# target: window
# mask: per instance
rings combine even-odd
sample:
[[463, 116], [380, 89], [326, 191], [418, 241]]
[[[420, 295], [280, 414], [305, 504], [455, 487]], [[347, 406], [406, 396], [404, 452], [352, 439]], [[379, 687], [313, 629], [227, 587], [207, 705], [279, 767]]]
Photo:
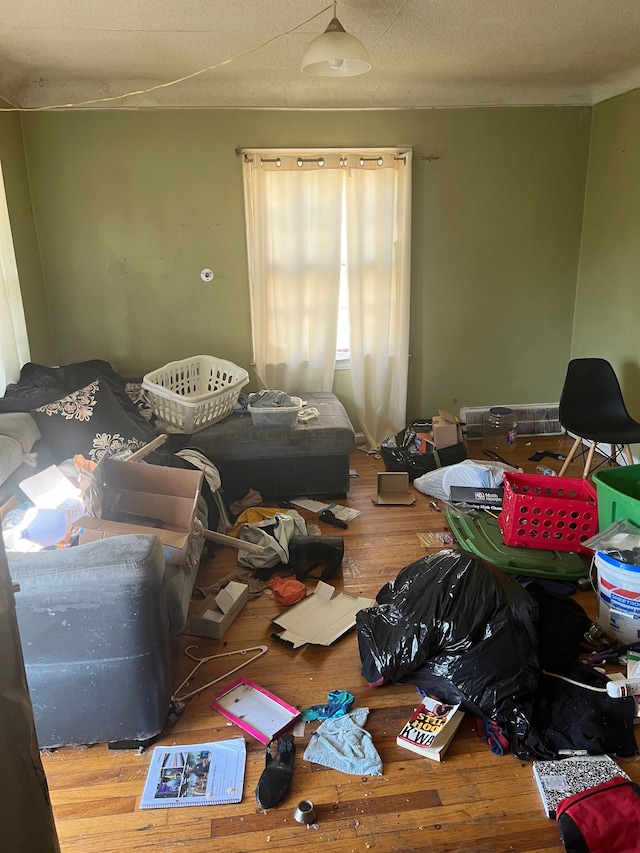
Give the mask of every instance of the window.
[[0, 395], [4, 394], [6, 387], [9, 383], [17, 381], [21, 367], [30, 357], [21, 295], [3, 178], [0, 163]]
[[375, 447], [387, 436], [399, 430], [405, 423], [408, 362], [410, 251], [411, 150], [409, 149], [344, 150], [330, 149], [265, 151], [243, 150], [243, 161], [254, 366], [262, 387], [296, 393], [332, 389], [337, 358], [348, 355], [355, 409], [368, 446]]

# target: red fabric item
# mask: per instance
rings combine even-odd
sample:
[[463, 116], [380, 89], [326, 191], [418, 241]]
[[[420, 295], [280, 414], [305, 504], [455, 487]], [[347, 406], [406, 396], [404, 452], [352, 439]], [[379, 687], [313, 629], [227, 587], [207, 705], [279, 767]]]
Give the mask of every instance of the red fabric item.
[[276, 602], [286, 605], [294, 604], [306, 596], [306, 588], [305, 584], [299, 581], [294, 577], [285, 577], [277, 576], [268, 582], [268, 586], [272, 589]]
[[564, 799], [558, 804], [556, 815], [561, 840], [567, 853], [638, 853], [640, 833], [640, 787], [621, 776], [617, 776], [612, 779]]

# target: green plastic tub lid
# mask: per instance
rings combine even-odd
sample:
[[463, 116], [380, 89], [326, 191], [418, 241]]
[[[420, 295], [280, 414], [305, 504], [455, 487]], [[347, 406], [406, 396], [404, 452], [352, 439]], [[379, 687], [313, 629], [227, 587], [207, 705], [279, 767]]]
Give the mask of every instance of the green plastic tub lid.
[[445, 503], [445, 513], [450, 527], [457, 541], [462, 547], [507, 573], [558, 580], [579, 580], [587, 575], [587, 566], [584, 559], [578, 553], [507, 546], [504, 541], [497, 518], [482, 511], [471, 513], [458, 511], [452, 503]]

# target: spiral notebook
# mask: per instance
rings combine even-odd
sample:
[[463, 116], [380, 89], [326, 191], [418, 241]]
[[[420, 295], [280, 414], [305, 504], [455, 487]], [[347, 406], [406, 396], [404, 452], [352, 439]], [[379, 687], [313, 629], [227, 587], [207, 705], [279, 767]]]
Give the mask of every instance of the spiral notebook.
[[534, 778], [537, 784], [546, 816], [555, 820], [557, 806], [563, 799], [586, 790], [618, 776], [628, 780], [629, 777], [609, 755], [587, 755], [553, 760], [536, 760], [532, 765]]
[[242, 798], [246, 759], [246, 741], [241, 737], [217, 742], [154, 748], [140, 804], [140, 809], [183, 807], [239, 803]]

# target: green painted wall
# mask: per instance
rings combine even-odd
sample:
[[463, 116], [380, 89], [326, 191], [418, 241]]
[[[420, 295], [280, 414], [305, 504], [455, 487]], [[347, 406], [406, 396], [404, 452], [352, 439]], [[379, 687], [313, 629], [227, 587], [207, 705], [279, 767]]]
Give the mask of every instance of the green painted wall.
[[[61, 362], [96, 357], [112, 359], [122, 370], [147, 371], [171, 360], [202, 352], [222, 356], [248, 368], [251, 355], [241, 164], [234, 150], [239, 147], [365, 146], [407, 144], [414, 148], [411, 352], [408, 417], [427, 416], [444, 406], [557, 401], [570, 349], [590, 125], [588, 107], [359, 112], [179, 111], [66, 112], [24, 115], [23, 124], [35, 212], [57, 359]], [[340, 375], [335, 388], [351, 412], [348, 377]], [[203, 285], [198, 274], [204, 266], [215, 270], [215, 282]]]
[[[10, 221], [28, 331], [32, 360], [48, 363], [54, 358], [39, 252], [33, 217], [20, 118], [17, 112], [0, 112], [0, 156]], [[1, 99], [0, 106], [7, 106]]]
[[627, 405], [633, 415], [640, 420], [640, 351], [638, 328], [640, 313], [640, 89], [595, 106], [593, 110], [593, 122], [585, 206], [583, 235], [578, 282], [572, 355], [576, 357], [597, 356], [607, 358], [614, 366], [620, 380]]

